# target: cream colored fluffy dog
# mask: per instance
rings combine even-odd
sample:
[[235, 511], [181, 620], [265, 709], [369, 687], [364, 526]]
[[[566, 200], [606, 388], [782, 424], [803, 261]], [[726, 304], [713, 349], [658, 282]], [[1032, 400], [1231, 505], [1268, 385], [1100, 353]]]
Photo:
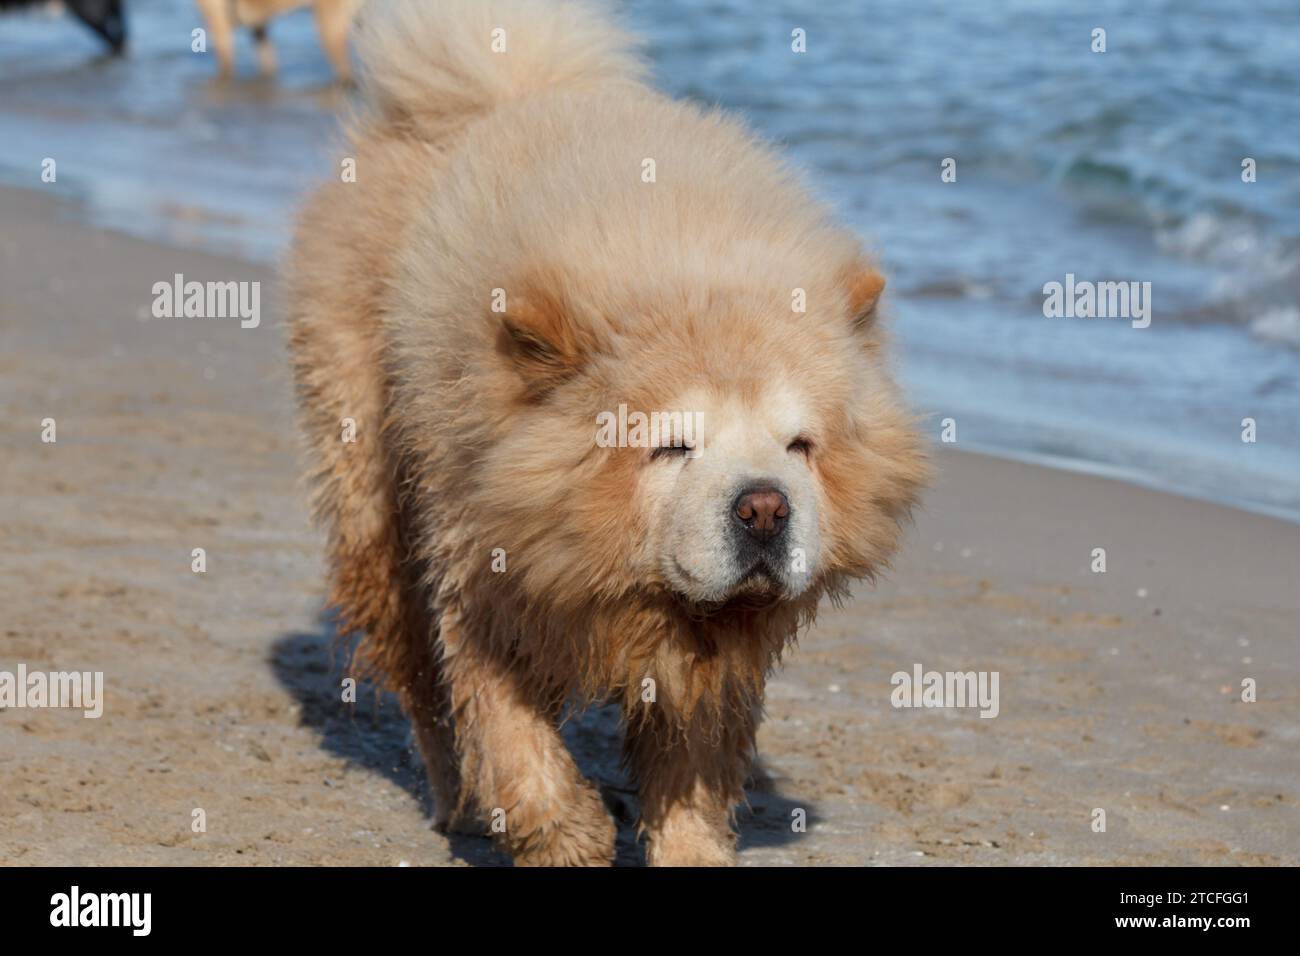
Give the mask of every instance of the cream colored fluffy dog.
[[875, 308], [884, 283], [849, 231], [839, 228], [770, 151], [728, 117], [667, 99], [646, 86], [627, 37], [585, 2], [398, 0], [363, 12], [360, 39], [369, 111], [352, 132], [357, 179], [320, 188], [303, 215], [290, 261], [292, 345], [321, 518], [328, 529], [334, 600], [348, 629], [366, 634], [358, 658], [400, 694], [426, 762], [439, 824], [498, 831], [519, 864], [605, 864], [613, 858], [615, 827], [597, 791], [579, 772], [556, 727], [566, 703], [617, 700], [625, 717], [627, 765], [636, 781], [651, 864], [724, 864], [734, 861], [733, 815], [752, 759], [765, 679], [822, 597], [883, 568], [925, 476], [923, 454], [885, 366]]

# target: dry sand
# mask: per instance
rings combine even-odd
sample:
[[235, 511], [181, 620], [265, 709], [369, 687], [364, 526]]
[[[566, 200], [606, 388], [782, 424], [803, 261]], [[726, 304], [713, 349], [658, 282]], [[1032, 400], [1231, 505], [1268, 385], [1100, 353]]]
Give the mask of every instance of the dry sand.
[[[105, 234], [78, 224], [73, 210], [39, 194], [0, 190], [0, 441], [0, 598], [6, 613], [0, 641], [0, 669], [103, 670], [107, 687], [104, 717], [92, 721], [73, 711], [12, 709], [0, 713], [0, 861], [11, 864], [444, 864], [505, 862], [487, 840], [431, 833], [425, 791], [397, 708], [364, 692], [355, 708], [338, 702], [342, 668], [322, 606], [321, 545], [302, 504], [276, 276], [266, 268]], [[771, 683], [760, 744], [765, 770], [740, 818], [743, 864], [1295, 864], [1300, 862], [1300, 643], [1300, 526], [1096, 478], [943, 450], [940, 477], [890, 578], [822, 616]], [[152, 285], [178, 272], [194, 280], [261, 280], [263, 325], [242, 330], [236, 320], [151, 318]], [[999, 672], [1000, 716], [983, 720], [972, 710], [891, 708], [890, 675], [919, 663], [926, 669]], [[617, 803], [624, 797], [610, 715], [596, 711], [566, 727], [581, 762]], [[639, 861], [630, 827], [623, 827], [620, 862]], [[57, 419], [57, 444], [40, 442], [41, 419]], [[1107, 548], [1107, 573], [1090, 571], [1092, 548]], [[190, 571], [194, 547], [207, 549], [207, 573]], [[1239, 700], [1246, 677], [1258, 681], [1258, 702]], [[1090, 829], [1094, 807], [1107, 811], [1106, 833]], [[207, 833], [191, 832], [193, 809], [206, 811]], [[789, 825], [799, 808], [809, 816], [807, 833]]]

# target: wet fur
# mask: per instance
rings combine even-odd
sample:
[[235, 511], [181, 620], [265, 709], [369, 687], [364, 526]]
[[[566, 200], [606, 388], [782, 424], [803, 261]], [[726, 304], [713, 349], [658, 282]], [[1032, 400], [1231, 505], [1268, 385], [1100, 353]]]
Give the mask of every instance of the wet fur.
[[[350, 135], [358, 182], [326, 184], [312, 197], [301, 219], [289, 266], [292, 352], [318, 516], [327, 530], [332, 598], [346, 630], [363, 633], [357, 664], [400, 694], [425, 758], [440, 826], [479, 829], [504, 810], [504, 841], [520, 864], [601, 864], [613, 860], [615, 828], [594, 787], [582, 777], [555, 728], [566, 702], [617, 700], [625, 717], [627, 766], [639, 784], [648, 858], [654, 864], [726, 864], [735, 856], [731, 821], [752, 757], [765, 680], [821, 600], [884, 568], [925, 477], [924, 454], [884, 367], [875, 303], [883, 281], [857, 246], [768, 151], [731, 119], [667, 100], [645, 86], [626, 37], [585, 4], [411, 2], [369, 11], [360, 31], [369, 109]], [[657, 574], [646, 552], [657, 519], [637, 506], [649, 464], [643, 449], [595, 447], [595, 414], [615, 407], [666, 408], [684, 390], [698, 385], [758, 404], [776, 377], [798, 381], [820, 425], [815, 461], [825, 560], [812, 587], [791, 601], [758, 594], [704, 606], [684, 599]], [[507, 27], [511, 52], [493, 56], [486, 46], [494, 25]], [[658, 183], [639, 181], [643, 156], [657, 158]], [[808, 313], [791, 315], [790, 292], [807, 290]], [[508, 293], [504, 316], [489, 309], [495, 287]], [[357, 422], [356, 443], [340, 440], [345, 417]], [[497, 548], [506, 554], [506, 573], [491, 569]], [[642, 701], [646, 678], [654, 680], [654, 702]]]

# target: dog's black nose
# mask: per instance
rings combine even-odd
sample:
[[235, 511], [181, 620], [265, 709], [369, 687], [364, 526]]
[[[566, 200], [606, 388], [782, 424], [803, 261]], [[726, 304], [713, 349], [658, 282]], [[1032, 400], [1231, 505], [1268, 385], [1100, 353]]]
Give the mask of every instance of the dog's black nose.
[[733, 516], [759, 545], [766, 545], [778, 538], [784, 532], [790, 511], [788, 499], [778, 490], [769, 486], [746, 489], [733, 502]]

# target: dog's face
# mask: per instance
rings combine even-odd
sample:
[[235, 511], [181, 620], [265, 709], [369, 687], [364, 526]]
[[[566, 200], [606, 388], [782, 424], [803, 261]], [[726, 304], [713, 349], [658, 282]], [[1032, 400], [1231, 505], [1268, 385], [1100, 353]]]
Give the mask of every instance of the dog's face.
[[[567, 586], [622, 597], [634, 590], [668, 592], [703, 615], [735, 603], [760, 604], [813, 597], [849, 578], [869, 576], [886, 562], [924, 478], [925, 465], [919, 442], [883, 364], [874, 313], [883, 280], [868, 266], [827, 288], [802, 313], [791, 310], [787, 293], [684, 293], [620, 306], [621, 320], [611, 322], [572, 296], [533, 292], [506, 317], [498, 351], [522, 385], [501, 454], [503, 488], [494, 506], [515, 512], [514, 524], [546, 524], [548, 572], [533, 575], [534, 589], [552, 597]], [[523, 472], [539, 479], [521, 498], [518, 477]]]
[[796, 597], [808, 589], [822, 561], [820, 518], [825, 499], [813, 461], [816, 412], [804, 391], [779, 378], [748, 395], [738, 388], [697, 386], [666, 407], [681, 411], [683, 426], [679, 434], [660, 435], [660, 445], [650, 451], [638, 488], [650, 536], [649, 554], [664, 582], [675, 592], [694, 604], [718, 604], [742, 595]]

